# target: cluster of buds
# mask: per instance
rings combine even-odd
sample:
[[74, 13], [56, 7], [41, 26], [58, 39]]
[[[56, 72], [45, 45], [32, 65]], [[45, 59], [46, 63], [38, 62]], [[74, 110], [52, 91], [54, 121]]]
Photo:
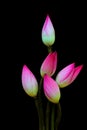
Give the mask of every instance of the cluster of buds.
[[[61, 95], [60, 90], [60, 88], [63, 88], [69, 85], [76, 79], [83, 67], [83, 65], [75, 66], [75, 63], [72, 63], [66, 66], [57, 74], [55, 79], [52, 78], [52, 77], [55, 72], [57, 68], [57, 53], [56, 51], [54, 52], [50, 52], [44, 60], [41, 66], [40, 70], [40, 74], [43, 79], [43, 91], [46, 97], [50, 102], [54, 103], [58, 103], [60, 99]], [[29, 68], [25, 65], [24, 64], [22, 71], [22, 84], [23, 88], [28, 95], [32, 97], [36, 97], [38, 93], [39, 86], [36, 78]], [[48, 47], [52, 46], [54, 44], [55, 40], [55, 31], [52, 23], [49, 16], [47, 15], [45, 22], [42, 29], [42, 40], [44, 44]]]

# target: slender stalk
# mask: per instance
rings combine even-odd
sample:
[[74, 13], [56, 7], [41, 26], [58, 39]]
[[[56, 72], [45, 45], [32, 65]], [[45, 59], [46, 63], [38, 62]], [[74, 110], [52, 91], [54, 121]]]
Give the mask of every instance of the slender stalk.
[[55, 114], [55, 104], [52, 104], [52, 108], [51, 119], [51, 130], [54, 130], [54, 126]]
[[50, 102], [48, 100], [46, 110], [46, 120], [45, 118], [46, 122], [46, 130], [49, 130], [49, 120], [50, 116], [49, 118], [50, 114]]
[[42, 123], [41, 116], [39, 110], [39, 105], [37, 97], [35, 100], [35, 104], [37, 109], [39, 121], [39, 130], [43, 129], [42, 128]]
[[39, 122], [39, 130], [45, 130], [44, 122], [44, 118], [43, 107], [41, 96], [42, 82], [42, 78], [40, 81], [39, 87], [38, 94], [35, 100], [35, 104], [38, 112]]
[[62, 113], [61, 110], [61, 106], [59, 102], [57, 105], [57, 115], [56, 113], [57, 116], [55, 124], [55, 130], [58, 130], [59, 124], [61, 120]]
[[52, 52], [52, 47], [50, 45], [48, 48], [48, 53]]

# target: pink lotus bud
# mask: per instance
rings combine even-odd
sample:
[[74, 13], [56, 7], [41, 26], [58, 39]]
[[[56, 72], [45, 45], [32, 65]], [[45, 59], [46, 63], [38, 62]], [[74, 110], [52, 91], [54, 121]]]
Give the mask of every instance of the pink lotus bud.
[[45, 22], [42, 29], [42, 39], [43, 43], [47, 46], [50, 46], [54, 44], [55, 38], [55, 33], [54, 28], [51, 21], [49, 16], [47, 15]]
[[73, 63], [67, 66], [58, 73], [56, 77], [56, 81], [58, 84], [60, 88], [66, 87], [67, 86], [71, 84], [76, 78], [80, 72], [83, 66], [84, 65], [81, 65], [75, 68], [75, 63]]
[[44, 93], [48, 100], [52, 102], [53, 103], [58, 103], [60, 98], [60, 91], [59, 87], [56, 82], [56, 81], [51, 78], [51, 77], [46, 74], [44, 77], [43, 88], [44, 86]]
[[44, 74], [49, 74], [47, 75], [51, 76], [55, 73], [57, 65], [57, 52], [52, 52], [48, 54], [48, 55], [42, 64], [41, 68], [40, 69], [40, 73], [43, 78]]
[[32, 97], [35, 97], [37, 95], [38, 89], [38, 84], [36, 79], [32, 72], [30, 71], [26, 65], [23, 66], [22, 75], [22, 82], [23, 88], [28, 95]]

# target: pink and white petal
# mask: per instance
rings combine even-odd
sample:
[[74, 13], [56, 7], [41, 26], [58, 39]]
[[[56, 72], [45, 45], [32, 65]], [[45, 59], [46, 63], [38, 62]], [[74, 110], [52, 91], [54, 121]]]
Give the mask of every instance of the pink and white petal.
[[58, 80], [56, 81], [58, 84], [60, 88], [62, 88], [66, 87], [71, 84], [71, 80], [74, 72], [74, 70], [73, 70], [66, 79], [65, 79], [61, 82]]
[[51, 20], [48, 14], [45, 21], [45, 22], [43, 26], [42, 33], [44, 31], [46, 34], [47, 35], [51, 34], [54, 30]]
[[43, 88], [44, 86], [44, 93], [48, 100], [54, 103], [58, 103], [60, 98], [60, 90], [55, 80], [54, 80], [49, 76], [46, 74], [44, 77]]
[[73, 63], [69, 65], [64, 68], [58, 73], [56, 77], [56, 81], [60, 83], [64, 81], [66, 78], [67, 80], [67, 78], [71, 73], [74, 69], [75, 63]]

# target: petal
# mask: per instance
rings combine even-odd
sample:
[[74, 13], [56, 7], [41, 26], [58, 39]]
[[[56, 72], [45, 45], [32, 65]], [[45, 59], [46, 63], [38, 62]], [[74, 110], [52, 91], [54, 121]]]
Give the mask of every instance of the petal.
[[58, 73], [56, 77], [56, 81], [58, 84], [60, 88], [62, 88], [68, 86], [70, 83], [74, 70], [75, 63], [73, 63], [67, 66]]
[[49, 76], [47, 74], [44, 76], [44, 80], [43, 84], [45, 96], [46, 96], [48, 100], [54, 103], [58, 103], [60, 98], [60, 90], [55, 80], [54, 80]]
[[76, 79], [83, 67], [83, 65], [79, 65], [81, 66], [76, 67], [74, 70], [73, 77], [72, 75], [71, 83]]
[[68, 77], [61, 82], [57, 79], [56, 81], [61, 89], [62, 88], [63, 88], [71, 84], [71, 80], [74, 72], [74, 70], [73, 70]]
[[54, 28], [50, 19], [49, 15], [47, 15], [45, 22], [42, 29], [42, 39], [43, 43], [47, 46], [49, 46], [53, 45], [53, 44], [55, 40], [55, 33]]
[[38, 89], [38, 84], [36, 79], [34, 75], [33, 74], [26, 65], [24, 65], [22, 71], [22, 84], [23, 88], [28, 95], [33, 97], [37, 95]]
[[45, 59], [41, 66], [40, 71], [41, 76], [42, 76], [43, 78], [44, 74], [49, 74], [47, 75], [51, 76], [55, 73], [57, 65], [57, 52], [53, 52], [49, 53], [47, 57]]
[[75, 65], [75, 63], [73, 63], [67, 66], [59, 72], [56, 78], [56, 80], [58, 80], [60, 82], [64, 81], [70, 74], [73, 70]]

